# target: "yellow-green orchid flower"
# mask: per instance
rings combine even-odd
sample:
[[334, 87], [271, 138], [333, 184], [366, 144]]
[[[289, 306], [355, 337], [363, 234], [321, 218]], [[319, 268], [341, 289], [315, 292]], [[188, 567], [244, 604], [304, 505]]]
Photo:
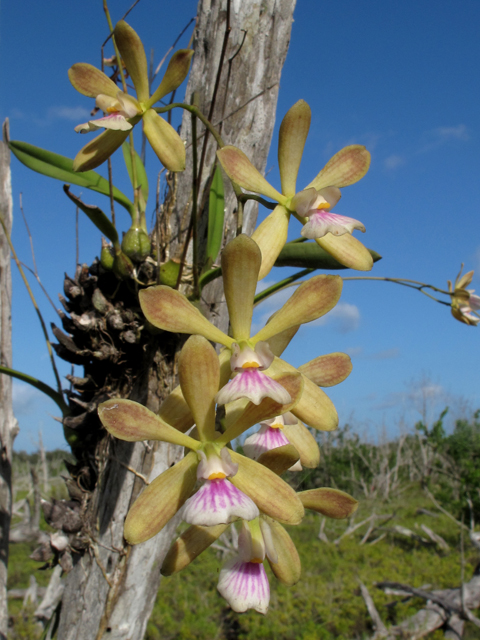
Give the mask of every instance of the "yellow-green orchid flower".
[[454, 318], [461, 322], [470, 326], [477, 326], [480, 322], [480, 296], [474, 294], [474, 290], [465, 288], [472, 283], [474, 271], [467, 272], [462, 276], [463, 265], [452, 287], [451, 281], [448, 281], [448, 288], [451, 295], [451, 312]]
[[143, 45], [137, 33], [124, 21], [119, 21], [116, 26], [114, 32], [116, 43], [136, 91], [136, 98], [120, 91], [117, 85], [101, 71], [87, 63], [75, 63], [69, 70], [69, 77], [72, 84], [83, 95], [95, 98], [97, 107], [106, 113], [104, 117], [79, 125], [74, 129], [82, 134], [102, 128], [107, 130], [89, 143], [77, 154], [73, 165], [75, 171], [85, 171], [96, 168], [112, 155], [126, 139], [131, 129], [142, 119], [144, 132], [157, 156], [164, 166], [171, 171], [182, 171], [185, 167], [185, 147], [180, 137], [170, 124], [160, 117], [152, 107], [157, 102], [180, 85], [187, 76], [193, 51], [188, 49], [178, 51], [173, 55], [161, 83], [151, 97], [149, 93], [149, 86], [147, 62]]
[[[238, 518], [249, 520], [256, 518], [260, 510], [282, 522], [296, 524], [303, 518], [303, 506], [292, 488], [267, 467], [226, 448], [229, 441], [254, 424], [258, 418], [289, 410], [298, 401], [302, 390], [301, 377], [298, 373], [284, 375], [281, 382], [293, 400], [285, 406], [270, 400], [250, 410], [250, 418], [242, 417], [222, 435], [215, 431], [215, 397], [220, 385], [220, 366], [217, 354], [209, 342], [201, 336], [191, 336], [183, 347], [179, 361], [179, 375], [182, 392], [194, 417], [198, 439], [182, 433], [140, 404], [126, 399], [112, 399], [100, 404], [98, 411], [102, 423], [113, 436], [128, 441], [158, 440], [186, 447], [191, 450], [181, 461], [154, 479], [134, 503], [127, 516], [124, 533], [127, 540], [134, 545], [155, 536], [184, 504], [184, 521], [197, 526], [211, 526], [229, 523]], [[194, 492], [197, 480], [204, 481], [199, 490]]]
[[269, 216], [262, 222], [252, 235], [262, 251], [262, 267], [258, 279], [264, 278], [270, 271], [287, 239], [288, 225], [291, 213], [303, 223], [302, 235], [316, 240], [319, 245], [345, 266], [364, 271], [372, 269], [373, 261], [369, 252], [352, 234], [353, 229], [365, 230], [363, 224], [355, 219], [333, 214], [329, 209], [339, 201], [341, 196], [339, 188], [353, 184], [365, 176], [370, 164], [370, 153], [362, 145], [349, 145], [334, 155], [311, 183], [303, 191], [296, 192], [297, 176], [310, 123], [311, 115], [310, 106], [301, 99], [287, 112], [280, 126], [278, 156], [282, 194], [269, 184], [240, 149], [232, 146], [225, 146], [217, 152], [220, 163], [231, 180], [248, 191], [261, 194], [279, 203]]
[[[217, 396], [217, 403], [226, 404], [244, 396], [257, 405], [264, 397], [269, 397], [284, 405], [289, 401], [288, 396], [271, 375], [282, 374], [282, 367], [294, 372], [294, 368], [275, 357], [268, 342], [273, 337], [301, 324], [313, 321], [330, 311], [338, 301], [342, 290], [341, 277], [321, 275], [314, 277], [300, 285], [293, 295], [259, 332], [250, 337], [254, 297], [261, 260], [261, 254], [256, 242], [244, 235], [240, 235], [227, 245], [222, 255], [222, 270], [225, 294], [233, 337], [227, 335], [207, 320], [195, 306], [190, 303], [184, 295], [167, 286], [150, 287], [139, 292], [140, 303], [147, 320], [157, 328], [178, 333], [196, 334], [223, 345], [227, 348], [222, 358], [223, 387]], [[310, 382], [311, 387], [307, 395], [311, 403], [311, 413], [318, 413], [314, 423], [323, 425], [316, 428], [335, 429], [338, 423], [338, 417], [332, 403], [319, 388]], [[236, 375], [230, 383], [225, 384], [232, 374]], [[265, 368], [269, 370], [268, 376], [264, 372]]]

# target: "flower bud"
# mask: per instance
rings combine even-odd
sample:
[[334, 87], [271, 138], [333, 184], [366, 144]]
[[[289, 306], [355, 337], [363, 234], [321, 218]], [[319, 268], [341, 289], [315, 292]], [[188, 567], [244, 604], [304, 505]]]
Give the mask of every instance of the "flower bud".
[[131, 227], [124, 236], [122, 242], [122, 250], [126, 256], [136, 261], [142, 261], [150, 254], [151, 248], [151, 243], [147, 233], [146, 233], [144, 229], [135, 227]]
[[103, 268], [108, 271], [112, 270], [114, 264], [115, 256], [112, 245], [109, 243], [102, 236], [102, 247], [100, 257], [100, 262]]

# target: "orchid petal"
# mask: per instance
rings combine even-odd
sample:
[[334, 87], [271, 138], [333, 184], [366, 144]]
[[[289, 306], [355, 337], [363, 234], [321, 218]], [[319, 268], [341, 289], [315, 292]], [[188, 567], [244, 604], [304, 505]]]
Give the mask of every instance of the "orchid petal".
[[273, 544], [277, 553], [278, 558], [276, 563], [271, 562], [269, 558], [269, 563], [273, 573], [280, 582], [288, 586], [292, 586], [298, 582], [301, 576], [301, 562], [296, 547], [284, 527], [268, 517], [267, 521], [270, 527]]
[[125, 522], [124, 533], [125, 538], [129, 544], [137, 544], [145, 541], [155, 536], [180, 509], [191, 494], [197, 480], [196, 471], [198, 460], [196, 453], [191, 452], [179, 462], [165, 471], [152, 482], [139, 496], [129, 511]]
[[294, 425], [284, 424], [284, 434], [288, 440], [296, 449], [300, 457], [300, 461], [302, 465], [308, 468], [316, 468], [320, 462], [320, 452], [319, 447], [315, 439], [308, 429], [300, 422]]
[[220, 524], [228, 524], [239, 518], [246, 520], [252, 520], [260, 515], [258, 509], [254, 502], [227, 479], [207, 480], [195, 494], [186, 501], [183, 513], [183, 520], [190, 524], [201, 526], [214, 526]]
[[[332, 402], [325, 393], [310, 380], [306, 377], [302, 376], [304, 384], [303, 390], [300, 399], [291, 411], [296, 416], [303, 422], [316, 429], [328, 431], [336, 429], [338, 425], [338, 416], [335, 408]], [[295, 372], [295, 368], [279, 358], [276, 358], [268, 370], [268, 375], [276, 375], [282, 371]]]
[[165, 96], [179, 87], [185, 79], [189, 71], [191, 59], [193, 55], [193, 50], [189, 49], [182, 49], [174, 53], [168, 65], [167, 69], [159, 86], [147, 102], [146, 104], [147, 108], [151, 107]]
[[262, 512], [277, 520], [286, 524], [299, 524], [303, 518], [304, 512], [303, 506], [294, 490], [276, 474], [266, 467], [235, 452], [230, 452], [233, 461], [239, 463], [238, 473], [230, 479], [235, 486], [252, 499]]
[[216, 397], [217, 404], [226, 404], [234, 401], [240, 398], [246, 398], [256, 405], [259, 405], [264, 398], [270, 398], [280, 405], [285, 405], [291, 402], [291, 396], [282, 385], [277, 382], [257, 369], [246, 369], [239, 373], [219, 391]]
[[282, 354], [298, 331], [301, 325], [297, 325], [289, 328], [284, 331], [273, 336], [268, 340], [268, 344], [272, 353], [278, 357]]
[[152, 109], [148, 109], [143, 116], [143, 122], [144, 132], [149, 142], [160, 161], [169, 171], [176, 172], [183, 171], [185, 168], [186, 158], [185, 147], [183, 142], [178, 134], [172, 126]]
[[220, 572], [219, 580], [217, 588], [222, 597], [228, 602], [233, 610], [237, 612], [244, 612], [250, 609], [254, 609], [260, 613], [266, 614], [268, 610], [270, 595], [270, 590], [267, 576], [264, 567], [262, 563], [244, 562], [237, 558], [233, 558], [224, 565]]
[[249, 191], [261, 194], [274, 200], [280, 203], [286, 202], [286, 198], [269, 184], [241, 150], [233, 146], [225, 146], [217, 151], [217, 156], [223, 168], [230, 179], [241, 187]]
[[[195, 422], [191, 411], [183, 395], [180, 385], [177, 385], [173, 391], [167, 396], [161, 405], [158, 414], [160, 418], [180, 431], [185, 432], [192, 427]], [[223, 349], [218, 356], [220, 368], [220, 387], [228, 381], [231, 374], [231, 370], [229, 361], [231, 352], [227, 349]]]
[[68, 75], [71, 83], [77, 91], [88, 97], [96, 98], [100, 94], [105, 94], [115, 99], [119, 90], [117, 85], [101, 71], [95, 67], [87, 63], [75, 63], [68, 71]]
[[98, 408], [98, 415], [103, 425], [111, 435], [120, 439], [132, 442], [147, 440], [157, 440], [162, 441], [196, 450], [200, 446], [199, 442], [183, 434], [173, 427], [166, 423], [151, 411], [139, 403], [130, 400], [117, 398], [101, 403]]
[[324, 237], [328, 232], [336, 236], [341, 236], [348, 233], [352, 234], [355, 228], [365, 233], [365, 226], [359, 221], [355, 219], [324, 210], [316, 210], [308, 218], [308, 220], [301, 230], [301, 235], [308, 239], [315, 239]]
[[318, 386], [323, 387], [330, 387], [338, 384], [346, 379], [350, 374], [352, 370], [351, 357], [344, 353], [333, 353], [324, 356], [320, 356], [298, 367], [298, 370]]
[[292, 398], [292, 402], [285, 405], [280, 404], [269, 397], [264, 398], [258, 406], [250, 402], [239, 416], [238, 412], [227, 412], [226, 419], [226, 429], [224, 433], [216, 442], [225, 445], [252, 426], [263, 421], [274, 417], [292, 409], [300, 400], [303, 391], [303, 377], [291, 366], [291, 372], [285, 374], [280, 372], [280, 368], [277, 367], [278, 374], [273, 379], [284, 387]]
[[370, 164], [371, 156], [364, 146], [360, 145], [349, 145], [334, 155], [311, 183], [305, 188], [314, 187], [318, 191], [326, 187], [334, 186], [339, 187], [343, 187], [353, 184], [362, 178], [368, 171]]
[[266, 467], [279, 476], [296, 464], [299, 460], [299, 453], [291, 443], [265, 452], [261, 454], [257, 461], [260, 464]]
[[287, 113], [283, 119], [280, 127], [279, 136], [278, 159], [282, 189], [282, 193], [286, 196], [293, 196], [295, 191], [297, 176], [304, 148], [310, 125], [311, 117], [311, 110], [308, 104], [304, 100], [299, 100]]
[[336, 489], [328, 488], [318, 488], [297, 493], [305, 508], [316, 511], [327, 517], [337, 519], [343, 519], [352, 515], [358, 509], [358, 501], [345, 492]]
[[289, 211], [282, 205], [278, 205], [257, 228], [252, 235], [252, 239], [256, 242], [261, 251], [262, 257], [262, 263], [258, 278], [260, 281], [269, 274], [286, 242], [288, 235], [288, 226], [290, 215]]
[[290, 298], [270, 320], [267, 325], [252, 338], [253, 343], [263, 340], [267, 341], [273, 336], [294, 326], [312, 321], [324, 315], [336, 305], [340, 297], [343, 283], [340, 276], [318, 275], [301, 284]]
[[223, 252], [221, 260], [225, 294], [233, 336], [236, 341], [249, 338], [253, 311], [253, 304], [262, 257], [260, 249], [252, 239], [242, 233], [227, 244]]
[[119, 131], [107, 130], [99, 136], [92, 140], [79, 151], [73, 162], [73, 170], [82, 172], [96, 168], [109, 158], [123, 143], [129, 135], [129, 131]]
[[192, 413], [201, 441], [213, 440], [215, 432], [215, 395], [218, 391], [220, 374], [219, 360], [214, 348], [203, 336], [195, 335], [189, 338], [181, 350], [178, 367], [180, 384], [183, 395]]
[[223, 344], [229, 347], [233, 344], [234, 340], [229, 337], [207, 320], [195, 306], [189, 302], [183, 294], [165, 285], [160, 285], [141, 290], [139, 294], [140, 305], [145, 316], [149, 322], [157, 328], [176, 333], [181, 333], [201, 335], [209, 340]]
[[329, 234], [321, 238], [316, 239], [317, 244], [325, 250], [337, 260], [346, 267], [362, 271], [368, 271], [372, 269], [373, 265], [373, 259], [371, 255], [364, 245], [352, 235], [348, 234], [340, 236], [336, 236]]
[[144, 47], [137, 33], [125, 21], [121, 20], [116, 25], [114, 31], [114, 36], [122, 58], [135, 87], [137, 93], [137, 97], [140, 102], [144, 102], [148, 100], [149, 96], [149, 87], [147, 62]]
[[169, 576], [180, 571], [187, 566], [197, 557], [212, 544], [225, 532], [229, 525], [222, 524], [211, 527], [191, 526], [173, 543], [164, 560], [161, 570], [162, 575]]

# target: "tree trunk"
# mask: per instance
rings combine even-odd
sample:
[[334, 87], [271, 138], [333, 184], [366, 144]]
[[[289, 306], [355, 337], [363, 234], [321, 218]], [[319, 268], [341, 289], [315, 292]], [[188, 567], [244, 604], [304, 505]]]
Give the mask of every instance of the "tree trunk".
[[[99, 640], [104, 637], [110, 640], [142, 640], [154, 602], [160, 579], [160, 567], [171, 542], [177, 522], [176, 518], [151, 540], [131, 548], [123, 540], [123, 525], [128, 509], [145, 484], [143, 478], [151, 480], [181, 458], [183, 452], [180, 448], [161, 443], [126, 443], [105, 438], [96, 445], [95, 456], [98, 468], [98, 477], [84, 517], [90, 524], [89, 552], [83, 555], [67, 576], [57, 636], [59, 640]], [[272, 134], [280, 76], [288, 47], [295, 0], [266, 0], [261, 3], [251, 0], [233, 0], [229, 13], [230, 30], [212, 120], [220, 128], [225, 141], [243, 148], [258, 168], [264, 170]], [[200, 109], [208, 115], [220, 60], [227, 19], [227, 0], [199, 0], [194, 59], [186, 97], [189, 102], [193, 91], [198, 92]], [[125, 395], [156, 411], [164, 397], [176, 382], [176, 355], [183, 342], [176, 336], [163, 334], [151, 338], [134, 383], [124, 385]], [[190, 114], [186, 114], [182, 127], [182, 135], [187, 141], [187, 170], [176, 177], [168, 234], [172, 240], [160, 247], [164, 259], [178, 254], [188, 237], [188, 218], [192, 179]], [[221, 283], [217, 280], [204, 289], [202, 299], [212, 321], [225, 327], [228, 321], [218, 306], [222, 299]], [[234, 194], [229, 191], [226, 197], [225, 239], [235, 235], [236, 224]], [[215, 146], [210, 138], [206, 153], [199, 198], [200, 210], [204, 210], [202, 194], [215, 157]], [[256, 207], [251, 205], [246, 208], [243, 229], [252, 232], [256, 217]], [[200, 215], [199, 226], [200, 245], [206, 233], [205, 217]], [[203, 142], [202, 138], [198, 144], [200, 158]]]
[[[0, 640], [6, 639], [8, 623], [7, 596], [7, 578], [8, 548], [12, 501], [11, 472], [12, 449], [14, 437], [18, 431], [18, 426], [13, 414], [12, 403], [12, 377], [0, 374], [0, 515]], [[2, 366], [12, 367], [11, 329], [11, 282], [10, 249], [2, 227], [0, 227], [0, 359]], [[3, 125], [3, 139], [0, 143], [0, 212], [9, 234], [12, 226], [12, 206], [10, 160], [10, 152], [7, 144], [8, 136], [8, 120]]]

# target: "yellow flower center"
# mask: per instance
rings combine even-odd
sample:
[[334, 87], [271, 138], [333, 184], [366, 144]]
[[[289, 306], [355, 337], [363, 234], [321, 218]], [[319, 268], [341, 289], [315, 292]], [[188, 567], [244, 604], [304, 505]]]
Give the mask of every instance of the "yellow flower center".
[[251, 563], [259, 563], [257, 564], [263, 563], [263, 560], [261, 558], [255, 557], [250, 560]]
[[283, 429], [284, 427], [284, 425], [280, 423], [275, 423], [271, 425], [270, 424], [270, 428], [277, 429]]
[[221, 472], [215, 472], [217, 473], [213, 473], [208, 476], [208, 480], [224, 479], [226, 478], [226, 474]]
[[259, 363], [255, 362], [251, 361], [253, 362], [244, 362], [246, 363], [242, 364], [242, 368], [246, 369], [247, 368], [260, 368], [261, 365]]

